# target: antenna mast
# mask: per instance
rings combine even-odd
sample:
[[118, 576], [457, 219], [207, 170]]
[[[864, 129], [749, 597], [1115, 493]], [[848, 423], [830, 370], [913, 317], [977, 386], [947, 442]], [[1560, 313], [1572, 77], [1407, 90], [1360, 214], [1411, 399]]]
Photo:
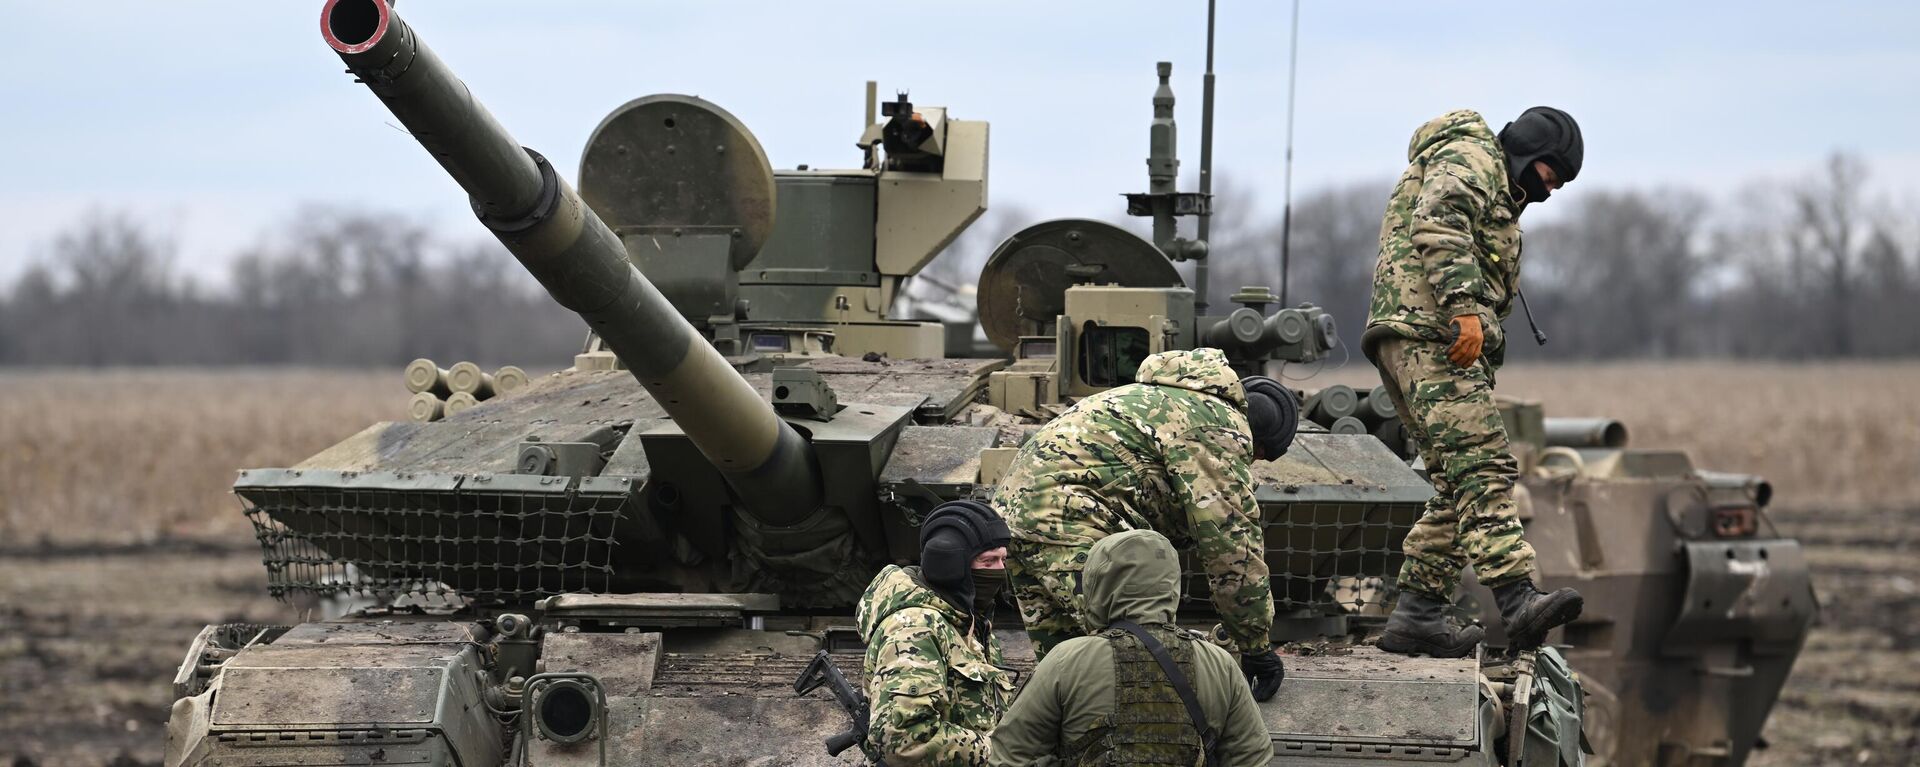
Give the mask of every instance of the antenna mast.
[[1285, 155], [1286, 163], [1284, 187], [1284, 202], [1281, 232], [1280, 303], [1282, 307], [1287, 306], [1290, 257], [1291, 202], [1291, 183], [1293, 166], [1295, 82], [1296, 78], [1299, 20], [1299, 0], [1294, 0], [1293, 6], [1290, 51], [1286, 144]]
[[[1210, 249], [1211, 194], [1213, 181], [1213, 143], [1215, 88], [1214, 62], [1215, 0], [1208, 1], [1206, 65], [1203, 83], [1203, 104], [1199, 193], [1207, 201], [1206, 212], [1198, 216], [1196, 240]], [[1208, 260], [1205, 249], [1195, 266], [1196, 300], [1195, 313], [1204, 314], [1208, 308]]]

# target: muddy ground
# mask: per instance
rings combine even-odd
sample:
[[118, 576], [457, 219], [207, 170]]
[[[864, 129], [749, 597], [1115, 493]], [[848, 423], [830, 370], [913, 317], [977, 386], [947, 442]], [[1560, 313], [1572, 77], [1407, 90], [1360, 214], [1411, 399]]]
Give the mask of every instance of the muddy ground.
[[[47, 545], [0, 550], [0, 764], [126, 767], [160, 763], [170, 680], [189, 640], [206, 622], [298, 620], [292, 609], [266, 597], [256, 552], [243, 540], [62, 547]], [[1778, 512], [1781, 527], [1807, 544], [1824, 613], [1765, 732], [1772, 746], [1752, 760], [1754, 765], [1920, 765], [1920, 524], [1920, 510], [1901, 512], [1822, 511]]]
[[1901, 511], [1778, 512], [1774, 515], [1784, 534], [1797, 537], [1805, 546], [1823, 612], [1763, 733], [1773, 746], [1752, 761], [1757, 765], [1920, 765], [1920, 508]]
[[206, 624], [233, 621], [286, 622], [299, 616], [265, 595], [264, 575], [256, 553], [242, 542], [166, 543], [132, 546], [13, 549], [0, 554], [0, 765], [21, 765], [23, 758], [43, 767], [106, 765], [160, 764], [173, 674], [194, 635]]

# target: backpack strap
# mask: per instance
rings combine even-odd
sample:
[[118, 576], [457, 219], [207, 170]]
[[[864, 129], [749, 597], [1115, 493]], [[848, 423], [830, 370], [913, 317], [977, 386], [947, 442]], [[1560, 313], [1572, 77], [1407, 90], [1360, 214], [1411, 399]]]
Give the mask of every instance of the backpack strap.
[[1115, 620], [1109, 627], [1125, 630], [1139, 640], [1159, 665], [1182, 701], [1193, 725], [1200, 736], [1207, 767], [1217, 767], [1217, 737], [1207, 720], [1189, 681], [1166, 651], [1165, 647], [1135, 622], [1124, 620]]

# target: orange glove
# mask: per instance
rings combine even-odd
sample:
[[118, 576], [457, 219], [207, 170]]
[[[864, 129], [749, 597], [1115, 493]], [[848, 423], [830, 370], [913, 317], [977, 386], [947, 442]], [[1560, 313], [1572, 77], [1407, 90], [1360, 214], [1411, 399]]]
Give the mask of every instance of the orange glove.
[[1457, 330], [1456, 338], [1448, 350], [1447, 355], [1454, 365], [1464, 368], [1472, 366], [1481, 356], [1484, 336], [1480, 317], [1476, 314], [1463, 314], [1453, 318], [1452, 323]]

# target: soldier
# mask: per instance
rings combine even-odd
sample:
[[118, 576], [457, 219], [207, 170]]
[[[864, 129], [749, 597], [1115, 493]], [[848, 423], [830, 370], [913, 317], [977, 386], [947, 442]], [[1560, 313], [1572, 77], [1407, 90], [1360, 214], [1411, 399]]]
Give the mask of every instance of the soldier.
[[1518, 471], [1493, 397], [1494, 373], [1505, 357], [1502, 325], [1517, 294], [1522, 242], [1517, 220], [1527, 204], [1540, 201], [1579, 172], [1584, 149], [1578, 125], [1565, 112], [1535, 106], [1495, 135], [1480, 115], [1466, 109], [1445, 114], [1416, 130], [1409, 149], [1410, 165], [1393, 191], [1381, 231], [1368, 326], [1361, 346], [1379, 370], [1400, 418], [1417, 440], [1436, 492], [1404, 544], [1406, 559], [1397, 580], [1401, 596], [1378, 646], [1393, 652], [1457, 658], [1471, 653], [1483, 635], [1478, 627], [1454, 627], [1446, 617], [1462, 565], [1472, 563], [1481, 583], [1493, 588], [1509, 641], [1516, 647], [1538, 646], [1548, 631], [1579, 616], [1583, 598], [1570, 588], [1543, 595], [1533, 586], [1534, 552], [1523, 538], [1511, 493]]
[[[1174, 625], [1181, 576], [1177, 553], [1166, 537], [1152, 530], [1134, 530], [1107, 536], [1092, 546], [1084, 573], [1086, 609], [1091, 624], [1105, 627], [1094, 636], [1076, 638], [1061, 644], [1040, 663], [992, 736], [992, 765], [1031, 765], [1053, 756], [1059, 765], [1139, 764], [1233, 766], [1265, 765], [1272, 759], [1272, 743], [1265, 722], [1230, 652]], [[1172, 673], [1156, 655], [1163, 653]]]
[[868, 646], [864, 662], [872, 717], [864, 746], [868, 759], [894, 767], [984, 765], [988, 759], [990, 733], [1013, 694], [1013, 681], [998, 666], [1002, 661], [1001, 647], [990, 631], [991, 604], [1006, 580], [1007, 526], [984, 502], [954, 500], [935, 509], [922, 524], [920, 566], [887, 566], [875, 577], [857, 606], [857, 625]]
[[1257, 699], [1264, 701], [1275, 693], [1285, 672], [1269, 640], [1273, 609], [1262, 529], [1249, 470], [1250, 460], [1278, 458], [1291, 443], [1298, 407], [1291, 394], [1270, 378], [1257, 376], [1241, 381], [1218, 349], [1156, 353], [1142, 361], [1133, 383], [1086, 398], [1034, 434], [1019, 450], [992, 501], [1012, 530], [1009, 576], [1038, 658], [1063, 641], [1090, 631], [1078, 585], [1092, 545], [1108, 535], [1134, 529], [1155, 529], [1197, 555], [1208, 576], [1212, 598]]

